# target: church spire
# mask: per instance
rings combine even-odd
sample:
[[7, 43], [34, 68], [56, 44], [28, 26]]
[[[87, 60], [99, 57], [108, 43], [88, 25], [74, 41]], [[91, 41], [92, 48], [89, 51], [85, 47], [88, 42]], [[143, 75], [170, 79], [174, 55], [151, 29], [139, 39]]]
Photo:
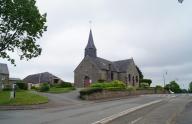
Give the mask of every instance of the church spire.
[[93, 57], [97, 57], [97, 53], [95, 52], [97, 52], [96, 48], [94, 44], [92, 33], [92, 30], [90, 29], [89, 37], [87, 45], [85, 49], [85, 58], [88, 54], [88, 56]]

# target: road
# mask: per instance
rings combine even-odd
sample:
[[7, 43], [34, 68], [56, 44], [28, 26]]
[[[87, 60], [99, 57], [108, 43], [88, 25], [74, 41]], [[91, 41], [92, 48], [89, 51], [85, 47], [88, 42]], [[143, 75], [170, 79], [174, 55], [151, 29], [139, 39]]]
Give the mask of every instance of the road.
[[192, 102], [192, 97], [187, 95], [176, 95], [176, 96], [169, 99], [165, 99], [162, 101], [156, 104], [146, 107], [130, 113], [124, 116], [118, 118], [106, 124], [192, 124], [192, 117], [191, 119], [192, 111], [192, 106], [191, 100]]
[[[164, 118], [169, 120], [170, 117], [167, 115], [172, 115], [171, 113], [179, 112], [185, 109], [185, 105], [190, 103], [189, 102], [191, 101], [191, 97], [187, 96], [179, 96], [173, 97], [176, 95], [145, 95], [137, 97], [124, 99], [102, 102], [90, 102], [82, 104], [76, 104], [69, 106], [62, 106], [58, 108], [54, 108], [34, 110], [30, 110], [8, 111], [0, 111], [0, 124], [92, 124], [102, 119], [121, 112], [125, 110], [128, 110], [135, 107], [141, 106], [147, 103], [149, 103], [153, 101], [162, 100], [162, 101], [158, 103], [144, 108], [136, 111], [136, 115], [134, 111], [132, 114], [128, 114], [128, 117], [123, 116], [121, 120], [117, 119], [110, 123], [111, 124], [123, 124], [124, 121], [128, 124], [125, 119], [130, 118], [130, 120], [134, 121], [136, 120], [139, 124], [139, 121], [143, 120], [146, 122], [153, 122], [160, 119]], [[152, 123], [155, 124], [161, 124], [161, 120], [157, 123]], [[184, 107], [179, 107], [182, 106]], [[171, 109], [166, 109], [169, 108]], [[154, 117], [149, 117], [152, 116]], [[151, 123], [146, 123], [149, 124]]]

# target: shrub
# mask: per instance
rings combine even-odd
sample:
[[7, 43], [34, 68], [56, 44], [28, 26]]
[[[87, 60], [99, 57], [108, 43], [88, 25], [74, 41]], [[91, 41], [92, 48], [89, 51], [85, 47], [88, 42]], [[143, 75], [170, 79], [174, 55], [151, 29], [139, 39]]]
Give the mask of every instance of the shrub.
[[63, 88], [68, 87], [73, 87], [72, 83], [68, 82], [62, 82], [58, 85]]
[[44, 92], [49, 91], [50, 87], [48, 83], [43, 83], [39, 85], [41, 86], [39, 88], [40, 92]]
[[99, 83], [95, 83], [91, 84], [90, 88], [91, 87], [94, 88], [98, 88], [107, 89], [114, 88], [119, 89], [117, 88], [122, 89], [126, 89], [126, 85], [121, 81], [115, 80], [116, 81], [109, 82]]
[[16, 85], [19, 89], [23, 90], [27, 90], [28, 88], [27, 84], [22, 82], [17, 82]]
[[127, 90], [122, 88], [116, 87], [108, 87], [106, 88], [105, 89], [105, 90], [114, 91], [120, 91]]
[[9, 91], [13, 90], [12, 86], [10, 85], [4, 85], [3, 91]]
[[101, 88], [86, 88], [88, 89], [84, 89], [80, 91], [80, 96], [88, 95], [99, 92], [102, 92], [104, 90]]
[[136, 90], [133, 86], [129, 85], [127, 87], [128, 92], [129, 91], [135, 91]]
[[147, 83], [140, 83], [140, 87], [143, 88], [149, 88], [149, 84]]
[[141, 79], [140, 82], [140, 87], [142, 83], [148, 83], [149, 87], [151, 85], [152, 81], [151, 79]]
[[159, 85], [156, 85], [155, 89], [158, 90], [163, 90], [163, 87]]

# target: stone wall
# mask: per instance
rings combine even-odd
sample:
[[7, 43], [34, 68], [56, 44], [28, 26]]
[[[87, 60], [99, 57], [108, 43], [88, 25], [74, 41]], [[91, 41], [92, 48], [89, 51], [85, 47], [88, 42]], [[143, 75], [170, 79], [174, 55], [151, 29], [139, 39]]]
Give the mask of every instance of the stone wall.
[[94, 82], [98, 81], [98, 78], [99, 80], [101, 76], [100, 75], [99, 70], [88, 58], [84, 58], [82, 62], [80, 64], [76, 69], [74, 73], [74, 77], [75, 87], [84, 87], [84, 80], [85, 76], [88, 76], [92, 82]]
[[168, 93], [167, 91], [165, 92], [162, 90], [157, 90], [152, 89], [148, 90], [144, 90], [128, 91], [113, 91], [103, 90], [102, 92], [94, 93], [90, 95], [81, 96], [81, 98], [85, 99], [86, 100], [99, 100], [104, 99], [117, 98], [129, 96], [141, 95], [148, 94], [163, 94]]

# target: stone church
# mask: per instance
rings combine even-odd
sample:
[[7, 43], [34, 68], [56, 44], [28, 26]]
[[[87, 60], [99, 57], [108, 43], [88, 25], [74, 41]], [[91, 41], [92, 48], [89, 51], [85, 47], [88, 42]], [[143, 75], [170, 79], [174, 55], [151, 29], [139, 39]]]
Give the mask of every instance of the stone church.
[[119, 80], [124, 82], [125, 84], [134, 86], [138, 86], [139, 84], [139, 71], [132, 58], [130, 59], [123, 60], [117, 61], [111, 61], [101, 58], [97, 56], [97, 50], [94, 44], [92, 33], [91, 29], [90, 32], [87, 45], [85, 49], [84, 58], [74, 71], [74, 83], [76, 87], [87, 87], [92, 83], [99, 81], [101, 82], [106, 81]]

